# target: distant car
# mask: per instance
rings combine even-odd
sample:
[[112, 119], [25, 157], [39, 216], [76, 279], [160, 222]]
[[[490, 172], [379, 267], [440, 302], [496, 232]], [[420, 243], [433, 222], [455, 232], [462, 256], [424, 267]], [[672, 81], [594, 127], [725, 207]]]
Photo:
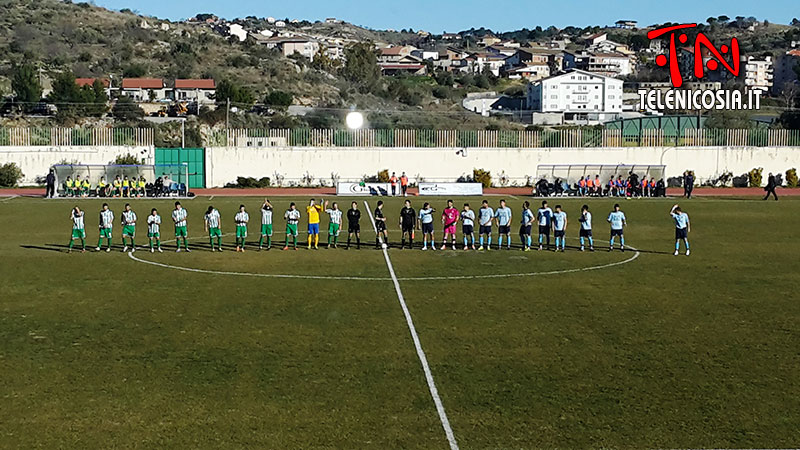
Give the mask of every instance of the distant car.
[[48, 116], [53, 116], [58, 113], [58, 109], [55, 104], [51, 104], [44, 102], [38, 102], [31, 111], [31, 115]]
[[264, 116], [271, 116], [275, 114], [275, 112], [273, 109], [263, 105], [255, 105], [250, 111], [250, 113], [256, 114]]

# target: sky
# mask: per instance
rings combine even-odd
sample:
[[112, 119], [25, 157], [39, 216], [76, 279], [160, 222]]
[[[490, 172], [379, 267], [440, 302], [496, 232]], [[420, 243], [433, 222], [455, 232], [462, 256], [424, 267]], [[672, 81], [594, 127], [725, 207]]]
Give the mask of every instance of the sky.
[[566, 26], [609, 25], [620, 19], [636, 20], [642, 25], [667, 22], [704, 22], [708, 16], [752, 16], [775, 23], [787, 24], [800, 13], [796, 0], [726, 0], [673, 0], [669, 1], [637, 0], [563, 0], [559, 1], [513, 0], [490, 1], [484, 0], [374, 0], [370, 1], [324, 0], [287, 1], [237, 0], [225, 2], [213, 0], [94, 0], [95, 4], [112, 9], [128, 8], [142, 14], [175, 20], [185, 19], [200, 13], [212, 13], [227, 19], [249, 16], [315, 20], [335, 17], [354, 24], [376, 29], [404, 29], [425, 30], [433, 33], [450, 32], [483, 27], [498, 31], [505, 31], [554, 25], [561, 28]]

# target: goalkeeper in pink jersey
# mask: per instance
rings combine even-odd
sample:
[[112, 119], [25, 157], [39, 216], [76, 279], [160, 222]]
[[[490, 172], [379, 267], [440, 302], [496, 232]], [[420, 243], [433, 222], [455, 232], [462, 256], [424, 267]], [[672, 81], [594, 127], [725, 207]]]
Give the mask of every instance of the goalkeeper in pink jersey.
[[456, 250], [456, 230], [460, 215], [459, 211], [453, 206], [453, 200], [447, 200], [447, 206], [444, 210], [442, 215], [443, 231], [443, 244], [441, 249], [444, 250], [446, 247], [448, 235], [451, 237], [453, 251]]

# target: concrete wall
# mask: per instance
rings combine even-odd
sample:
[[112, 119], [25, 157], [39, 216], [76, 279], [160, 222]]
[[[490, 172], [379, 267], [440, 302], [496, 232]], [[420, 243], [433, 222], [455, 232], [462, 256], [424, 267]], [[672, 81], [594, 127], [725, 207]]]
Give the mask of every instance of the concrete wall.
[[27, 147], [0, 147], [0, 165], [12, 162], [16, 163], [22, 170], [24, 177], [20, 183], [22, 186], [36, 184], [37, 178], [44, 178], [51, 166], [65, 161], [69, 163], [88, 164], [108, 164], [113, 163], [117, 156], [129, 154], [145, 159], [145, 164], [154, 164], [154, 147], [104, 146], [76, 146], [72, 147], [50, 146], [29, 146]]
[[471, 174], [474, 168], [488, 169], [496, 180], [502, 171], [512, 180], [524, 180], [526, 176], [535, 176], [539, 164], [621, 164], [666, 165], [667, 177], [679, 176], [687, 169], [693, 170], [700, 181], [718, 176], [729, 170], [736, 176], [743, 174], [755, 167], [764, 167], [764, 180], [768, 172], [783, 173], [789, 168], [800, 167], [800, 148], [738, 147], [635, 147], [613, 148], [543, 149], [498, 148], [494, 149], [466, 149], [466, 157], [458, 154], [459, 148], [246, 148], [219, 147], [206, 150], [206, 181], [208, 187], [218, 187], [235, 181], [237, 176], [263, 177], [267, 176], [275, 180], [275, 174], [285, 177], [285, 182], [301, 180], [306, 173], [315, 178], [315, 183], [322, 179], [330, 185], [333, 172], [343, 181], [360, 179], [364, 175], [373, 175], [384, 168], [399, 173], [405, 171], [412, 181], [419, 175], [429, 181], [452, 181], [464, 174]]

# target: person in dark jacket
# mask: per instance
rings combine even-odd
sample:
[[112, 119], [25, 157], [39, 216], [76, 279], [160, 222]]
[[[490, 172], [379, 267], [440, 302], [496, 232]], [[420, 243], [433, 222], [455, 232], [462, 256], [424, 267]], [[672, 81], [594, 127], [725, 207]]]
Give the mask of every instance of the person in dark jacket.
[[777, 186], [777, 183], [775, 177], [772, 173], [769, 173], [767, 184], [764, 189], [767, 192], [763, 200], [767, 200], [769, 198], [770, 194], [773, 195], [775, 200], [777, 201], [778, 197], [775, 190]]
[[684, 186], [685, 194], [684, 194], [687, 199], [690, 199], [691, 197], [694, 185], [694, 177], [692, 171], [686, 171], [684, 177]]
[[48, 174], [46, 177], [46, 191], [45, 198], [53, 198], [55, 195], [55, 185], [56, 179], [55, 174], [53, 169], [50, 169]]

